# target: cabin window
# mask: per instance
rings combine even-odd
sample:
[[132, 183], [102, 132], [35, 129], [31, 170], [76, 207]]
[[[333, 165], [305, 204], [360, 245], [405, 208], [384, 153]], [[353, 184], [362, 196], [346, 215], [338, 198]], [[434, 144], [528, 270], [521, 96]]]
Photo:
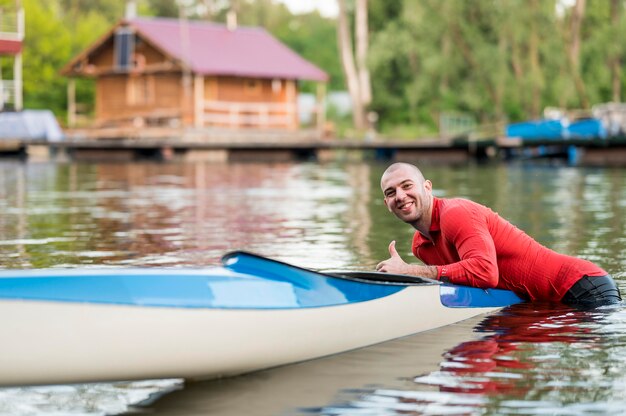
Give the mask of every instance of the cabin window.
[[136, 106], [153, 104], [154, 100], [154, 81], [152, 77], [140, 76], [128, 78], [128, 104]]
[[245, 91], [247, 95], [257, 95], [261, 93], [261, 84], [260, 80], [253, 79], [249, 79], [244, 81], [244, 91]]
[[131, 70], [134, 64], [133, 57], [135, 46], [135, 35], [131, 29], [122, 27], [117, 30], [114, 37], [114, 66], [116, 70], [123, 71]]
[[273, 79], [271, 84], [272, 90], [273, 93], [277, 94], [281, 92], [282, 88], [282, 83], [280, 79]]

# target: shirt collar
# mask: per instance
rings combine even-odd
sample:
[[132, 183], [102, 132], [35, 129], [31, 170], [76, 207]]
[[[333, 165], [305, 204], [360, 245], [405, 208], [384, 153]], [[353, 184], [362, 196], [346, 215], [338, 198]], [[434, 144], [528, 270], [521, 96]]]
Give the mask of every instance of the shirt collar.
[[[433, 197], [433, 203], [431, 219], [431, 224], [429, 229], [429, 233], [440, 232], [440, 199]], [[415, 239], [419, 244], [428, 243], [432, 242], [428, 239], [418, 231], [415, 234]]]
[[436, 232], [440, 231], [440, 199], [433, 197], [433, 206], [431, 220], [431, 224], [429, 229], [429, 233], [434, 231]]

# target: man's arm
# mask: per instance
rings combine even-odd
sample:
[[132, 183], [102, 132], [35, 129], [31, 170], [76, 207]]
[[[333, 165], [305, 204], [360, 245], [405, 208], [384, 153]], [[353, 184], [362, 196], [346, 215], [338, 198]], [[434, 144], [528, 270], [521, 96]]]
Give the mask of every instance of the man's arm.
[[389, 246], [390, 258], [381, 262], [376, 266], [376, 270], [380, 272], [384, 272], [396, 274], [402, 274], [437, 279], [438, 275], [437, 267], [433, 266], [425, 266], [405, 263], [395, 249], [395, 241], [392, 241]]
[[454, 246], [460, 259], [459, 261], [445, 265], [437, 266], [440, 279], [446, 278], [450, 282], [456, 284], [484, 288], [497, 287], [499, 279], [499, 274], [497, 254], [494, 240], [489, 231], [487, 216], [491, 211], [477, 204], [466, 204], [449, 207], [445, 213], [441, 215], [440, 226], [442, 237]]

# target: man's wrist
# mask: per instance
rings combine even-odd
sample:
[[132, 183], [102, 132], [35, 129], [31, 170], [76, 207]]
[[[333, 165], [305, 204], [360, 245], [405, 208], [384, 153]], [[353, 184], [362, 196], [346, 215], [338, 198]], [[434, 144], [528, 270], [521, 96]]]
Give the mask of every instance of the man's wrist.
[[428, 276], [424, 276], [434, 279], [439, 279], [439, 268], [436, 266], [427, 266], [428, 274]]
[[434, 279], [438, 279], [438, 270], [437, 266], [413, 265], [409, 267], [409, 274], [416, 276]]

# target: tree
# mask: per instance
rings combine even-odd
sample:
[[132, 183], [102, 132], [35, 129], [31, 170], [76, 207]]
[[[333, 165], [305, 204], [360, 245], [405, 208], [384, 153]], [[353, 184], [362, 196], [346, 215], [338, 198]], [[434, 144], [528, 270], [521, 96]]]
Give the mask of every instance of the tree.
[[581, 28], [584, 17], [586, 0], [576, 0], [573, 9], [571, 17], [570, 26], [568, 52], [569, 62], [571, 66], [572, 75], [581, 106], [584, 108], [589, 108], [589, 102], [585, 85], [580, 69], [581, 34]]
[[71, 39], [69, 28], [62, 22], [62, 14], [58, 4], [54, 2], [45, 2], [38, 0], [24, 0], [26, 31], [24, 43], [23, 62], [24, 81], [23, 85], [24, 97], [24, 108], [49, 108], [56, 113], [62, 112], [64, 108], [65, 96], [65, 80], [58, 75], [58, 70], [71, 55]]
[[[400, 125], [407, 136], [432, 135], [437, 132], [439, 117], [448, 112], [463, 112], [482, 122], [518, 121], [541, 116], [544, 107], [587, 108], [597, 103], [621, 100], [626, 82], [626, 73], [622, 68], [626, 55], [626, 22], [625, 3], [621, 0], [578, 0], [574, 3], [557, 0], [399, 0], [339, 0], [341, 13], [337, 20], [325, 18], [314, 12], [293, 16], [284, 5], [273, 0], [238, 0], [240, 25], [262, 26], [295, 51], [330, 74], [330, 90], [349, 88], [355, 102], [354, 125], [364, 129], [367, 110], [379, 113], [378, 128], [395, 132]], [[57, 72], [73, 57], [109, 30], [124, 14], [125, 0], [22, 0], [26, 14], [26, 35], [23, 55], [25, 108], [51, 108], [61, 119], [66, 107], [66, 80]], [[230, 0], [137, 0], [140, 15], [179, 17], [179, 3], [188, 18], [225, 22]], [[77, 91], [80, 102], [92, 101], [93, 87], [86, 86]], [[301, 89], [310, 92], [314, 86], [303, 82]], [[12, 4], [16, 0], [0, 0]]]
[[[617, 102], [621, 101], [622, 69], [622, 55], [620, 49], [613, 49], [610, 54], [609, 61], [609, 66], [611, 70], [611, 97], [612, 101]], [[621, 39], [620, 34], [620, 29], [622, 22], [624, 4], [623, 1], [617, 0], [611, 0], [610, 12], [611, 20], [611, 30], [613, 39]]]
[[[336, 26], [334, 20], [322, 16], [316, 11], [303, 14], [293, 15], [283, 3], [277, 3], [272, 0], [257, 0], [255, 1], [242, 1], [239, 5], [238, 21], [241, 25], [254, 26], [261, 26], [306, 59], [312, 62], [327, 72], [330, 77], [329, 86], [330, 90], [345, 90], [344, 79], [341, 67], [336, 38]], [[315, 90], [313, 83], [303, 82], [301, 86], [301, 91], [311, 92]], [[218, 21], [225, 21], [225, 12], [221, 12], [213, 18]]]
[[356, 55], [353, 50], [347, 9], [345, 0], [338, 0], [339, 10], [337, 33], [340, 54], [347, 86], [351, 97], [353, 109], [353, 122], [356, 129], [361, 130], [367, 128], [367, 107], [371, 101], [371, 90], [369, 70], [367, 66], [368, 42], [368, 23], [367, 0], [356, 0], [355, 17], [355, 29]]

